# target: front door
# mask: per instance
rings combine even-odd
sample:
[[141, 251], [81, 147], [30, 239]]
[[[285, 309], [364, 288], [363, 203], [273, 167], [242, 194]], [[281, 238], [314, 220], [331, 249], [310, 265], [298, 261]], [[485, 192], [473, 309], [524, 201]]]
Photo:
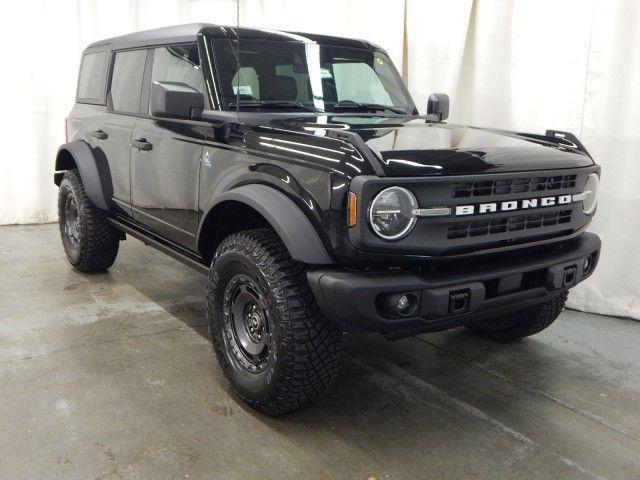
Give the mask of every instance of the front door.
[[138, 119], [132, 135], [132, 168], [131, 172], [132, 184], [133, 216], [136, 221], [156, 233], [189, 249], [194, 249], [198, 223], [198, 192], [199, 170], [204, 138], [193, 125], [170, 120]]
[[[150, 230], [184, 247], [195, 250], [198, 224], [198, 190], [200, 163], [205, 135], [205, 124], [197, 121], [162, 118], [153, 118], [149, 113], [147, 97], [144, 117], [137, 119], [131, 139], [131, 185], [134, 220]], [[196, 44], [182, 44], [155, 48], [150, 55], [151, 69], [146, 82], [182, 82], [204, 92], [205, 85]]]

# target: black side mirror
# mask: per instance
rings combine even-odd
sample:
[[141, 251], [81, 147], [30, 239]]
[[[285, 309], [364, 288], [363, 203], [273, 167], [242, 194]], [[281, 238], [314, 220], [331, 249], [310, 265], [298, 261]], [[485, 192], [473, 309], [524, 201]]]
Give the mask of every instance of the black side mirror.
[[427, 108], [427, 114], [437, 116], [438, 121], [442, 121], [448, 118], [449, 114], [449, 95], [442, 93], [434, 93], [429, 95], [428, 99]]
[[178, 82], [154, 82], [151, 87], [150, 104], [150, 111], [153, 116], [181, 118], [198, 118], [201, 114], [204, 108], [204, 94], [196, 89], [184, 83]]

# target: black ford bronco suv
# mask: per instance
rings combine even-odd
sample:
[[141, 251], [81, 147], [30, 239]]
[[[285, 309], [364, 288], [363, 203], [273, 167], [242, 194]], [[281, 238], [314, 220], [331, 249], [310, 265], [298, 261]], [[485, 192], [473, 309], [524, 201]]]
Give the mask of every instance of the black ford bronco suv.
[[378, 332], [392, 339], [464, 325], [474, 333], [500, 341], [513, 341], [540, 331], [553, 322], [564, 306], [568, 290], [594, 272], [600, 251], [600, 238], [584, 231], [595, 213], [600, 170], [578, 139], [570, 133], [549, 130], [541, 135], [446, 124], [449, 97], [440, 93], [429, 96], [427, 115], [421, 116], [386, 52], [370, 42], [316, 35], [198, 24], [140, 32], [91, 44], [83, 53], [75, 103], [67, 121], [67, 141], [57, 152], [54, 181], [59, 187], [59, 221], [63, 245], [69, 262], [82, 273], [103, 270], [114, 264], [120, 242], [128, 233], [208, 275], [206, 313], [217, 358], [234, 391], [251, 406], [270, 415], [300, 408], [332, 386], [338, 374], [342, 332]]

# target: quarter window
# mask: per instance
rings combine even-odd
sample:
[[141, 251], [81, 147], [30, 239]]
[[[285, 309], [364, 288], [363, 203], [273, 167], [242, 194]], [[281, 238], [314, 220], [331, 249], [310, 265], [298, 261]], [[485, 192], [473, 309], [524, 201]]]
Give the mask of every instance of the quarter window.
[[93, 102], [97, 102], [104, 101], [104, 91], [107, 65], [108, 61], [108, 53], [105, 51], [85, 54], [82, 60], [79, 78], [77, 95], [78, 99]]
[[146, 57], [146, 50], [129, 51], [117, 52], [115, 56], [110, 92], [110, 98], [112, 107], [115, 112], [132, 113], [139, 113], [140, 96]]
[[175, 45], [157, 48], [154, 52], [151, 82], [177, 82], [186, 84], [204, 93], [204, 79], [198, 52], [197, 44], [190, 44], [188, 45]]

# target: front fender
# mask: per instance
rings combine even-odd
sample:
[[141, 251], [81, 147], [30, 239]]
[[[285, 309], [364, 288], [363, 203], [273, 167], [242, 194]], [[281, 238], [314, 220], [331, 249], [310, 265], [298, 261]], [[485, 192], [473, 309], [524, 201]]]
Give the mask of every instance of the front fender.
[[64, 171], [74, 168], [78, 169], [82, 180], [84, 189], [92, 203], [97, 207], [104, 210], [109, 210], [113, 193], [113, 186], [109, 168], [106, 158], [101, 151], [92, 149], [88, 143], [82, 140], [76, 140], [63, 145], [57, 150], [54, 181], [59, 186]]
[[[207, 214], [218, 205], [226, 201], [235, 201], [245, 204], [261, 214], [281, 238], [293, 259], [307, 264], [322, 265], [334, 264], [334, 261], [327, 251], [318, 233], [310, 221], [293, 201], [275, 188], [259, 184], [249, 184], [228, 191], [216, 197], [207, 209]], [[200, 236], [204, 222], [207, 217], [205, 213], [198, 233], [197, 244], [200, 245]]]

